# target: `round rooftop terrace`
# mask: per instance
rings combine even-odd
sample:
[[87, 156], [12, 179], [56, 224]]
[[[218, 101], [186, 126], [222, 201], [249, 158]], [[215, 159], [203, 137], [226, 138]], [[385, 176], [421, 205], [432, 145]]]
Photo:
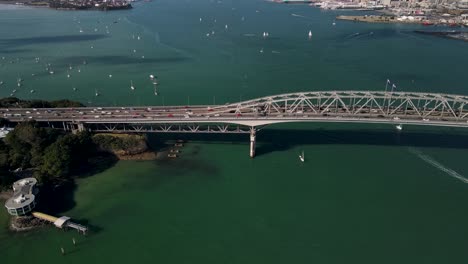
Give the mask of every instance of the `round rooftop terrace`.
[[30, 212], [34, 209], [36, 204], [35, 201], [35, 196], [36, 190], [35, 185], [37, 184], [37, 180], [34, 178], [27, 178], [16, 181], [13, 185], [14, 195], [6, 201], [5, 206], [10, 214], [20, 216], [24, 215]]

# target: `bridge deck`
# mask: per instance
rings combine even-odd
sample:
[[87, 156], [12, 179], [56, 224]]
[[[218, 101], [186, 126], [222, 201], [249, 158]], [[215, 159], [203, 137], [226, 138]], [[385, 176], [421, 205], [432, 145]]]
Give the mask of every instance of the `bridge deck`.
[[[64, 130], [76, 124], [85, 124], [89, 129], [111, 131], [116, 131], [121, 127], [126, 125], [131, 126], [149, 127], [147, 131], [165, 131], [154, 127], [164, 127], [178, 125], [184, 125], [183, 132], [202, 132], [196, 126], [207, 126], [216, 127], [223, 124], [253, 127], [277, 123], [294, 122], [343, 122], [366, 123], [389, 123], [442, 126], [468, 127], [468, 97], [459, 95], [401, 92], [396, 93], [384, 92], [344, 91], [325, 91], [277, 95], [225, 105], [160, 106], [148, 107], [120, 107], [48, 108], [30, 109], [20, 108], [0, 109], [0, 115], [12, 122], [21, 122], [31, 120], [39, 122], [55, 123], [62, 122]], [[221, 132], [243, 132], [243, 129], [220, 129]], [[170, 128], [165, 132], [173, 132]]]

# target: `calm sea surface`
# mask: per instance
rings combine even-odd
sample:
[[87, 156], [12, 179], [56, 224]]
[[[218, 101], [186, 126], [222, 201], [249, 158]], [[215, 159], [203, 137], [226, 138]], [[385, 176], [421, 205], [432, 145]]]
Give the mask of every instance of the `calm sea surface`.
[[[399, 135], [391, 125], [294, 124], [271, 127], [259, 133], [258, 156], [253, 160], [248, 157], [248, 136], [219, 136], [215, 138], [193, 136], [177, 160], [144, 162], [124, 161], [101, 173], [79, 180], [69, 206], [61, 214], [80, 220], [94, 229], [87, 237], [49, 227], [27, 233], [11, 233], [7, 231], [8, 217], [5, 210], [0, 210], [0, 263], [15, 263], [19, 260], [40, 263], [335, 263], [466, 263], [468, 259], [468, 184], [464, 183], [468, 176], [468, 132], [460, 129], [406, 127]], [[0, 82], [0, 97], [8, 96], [16, 89], [15, 96], [22, 98], [54, 99], [69, 98], [91, 105], [108, 105], [219, 104], [286, 92], [330, 90], [383, 90], [388, 77], [401, 90], [468, 94], [468, 43], [411, 33], [419, 26], [366, 24], [338, 21], [332, 26], [337, 12], [326, 12], [304, 5], [280, 5], [258, 0], [219, 1], [193, 0], [182, 1], [162, 0], [136, 3], [133, 10], [110, 12], [79, 12], [9, 6], [0, 6]], [[149, 73], [159, 77], [159, 96], [155, 96]], [[301, 164], [296, 155], [305, 150], [306, 162]], [[18, 78], [24, 79], [22, 88], [15, 85]], [[60, 246], [68, 252], [64, 257], [60, 253]], [[269, 37], [265, 39], [260, 35], [269, 31]], [[307, 36], [309, 29], [313, 34], [311, 41]], [[137, 90], [130, 90], [131, 80]], [[155, 142], [160, 135], [152, 135]]]

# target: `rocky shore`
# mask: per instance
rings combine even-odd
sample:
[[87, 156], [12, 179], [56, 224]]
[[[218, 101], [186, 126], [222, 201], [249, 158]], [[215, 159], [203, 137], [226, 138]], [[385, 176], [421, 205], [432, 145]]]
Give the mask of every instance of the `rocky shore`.
[[10, 224], [10, 230], [13, 231], [19, 232], [28, 231], [36, 228], [41, 227], [46, 225], [46, 223], [37, 218], [36, 218], [32, 216], [25, 216], [19, 217], [13, 216], [15, 217], [11, 217]]
[[141, 135], [119, 134], [97, 134], [93, 136], [93, 140], [98, 146], [98, 151], [109, 153], [116, 156], [120, 160], [152, 160], [156, 159], [156, 153], [150, 149], [148, 145], [146, 136]]

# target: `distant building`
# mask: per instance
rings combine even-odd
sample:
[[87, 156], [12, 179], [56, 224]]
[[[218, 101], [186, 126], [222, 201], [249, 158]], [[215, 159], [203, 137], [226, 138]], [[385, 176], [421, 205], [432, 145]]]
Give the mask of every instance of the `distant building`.
[[16, 181], [13, 185], [14, 195], [6, 201], [5, 206], [7, 209], [9, 214], [17, 216], [21, 216], [25, 215], [29, 213], [34, 209], [36, 205], [35, 196], [39, 192], [35, 186], [37, 184], [37, 180], [34, 178], [26, 178]]

